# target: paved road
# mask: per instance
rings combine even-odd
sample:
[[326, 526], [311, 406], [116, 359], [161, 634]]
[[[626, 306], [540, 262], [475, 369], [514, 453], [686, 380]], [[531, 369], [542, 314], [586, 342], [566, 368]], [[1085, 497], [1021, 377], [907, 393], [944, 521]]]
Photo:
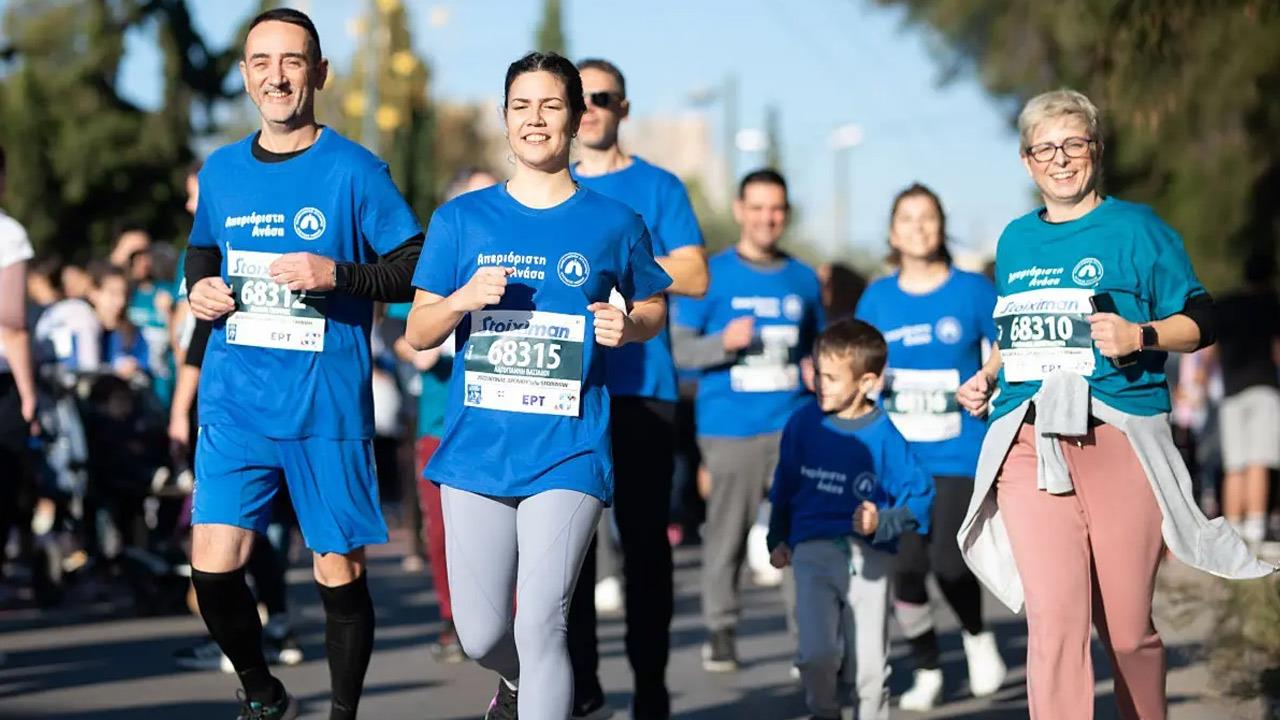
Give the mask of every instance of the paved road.
[[[234, 717], [232, 676], [178, 671], [170, 664], [169, 655], [202, 631], [200, 620], [190, 617], [137, 618], [102, 604], [87, 608], [43, 614], [33, 611], [0, 612], [0, 648], [8, 654], [8, 664], [0, 668], [0, 718], [111, 720], [167, 718], [226, 720]], [[370, 566], [379, 614], [378, 646], [371, 667], [361, 716], [378, 720], [470, 720], [480, 716], [493, 690], [494, 678], [471, 663], [451, 666], [434, 663], [423, 644], [437, 629], [438, 616], [427, 578], [402, 572], [395, 543], [376, 552]], [[677, 605], [670, 680], [677, 717], [693, 720], [788, 720], [807, 717], [798, 688], [788, 675], [791, 649], [781, 616], [781, 601], [775, 589], [750, 588], [739, 642], [744, 670], [731, 676], [710, 676], [700, 668], [696, 549], [678, 552]], [[963, 655], [954, 621], [944, 612], [943, 662], [950, 682], [945, 706], [928, 715], [895, 712], [894, 718], [952, 718], [1004, 720], [1027, 717], [1021, 664], [1025, 651], [1025, 626], [1019, 617], [993, 610], [994, 626], [1013, 671], [1005, 689], [988, 702], [965, 697]], [[1231, 704], [1209, 697], [1207, 670], [1195, 659], [1199, 640], [1195, 628], [1176, 630], [1161, 622], [1171, 654], [1169, 682], [1172, 720], [1222, 720], [1260, 717], [1256, 706]], [[305, 718], [326, 719], [327, 669], [323, 660], [323, 616], [306, 568], [290, 572], [291, 592], [307, 662], [279, 673], [290, 690], [304, 700]], [[614, 708], [627, 707], [629, 677], [622, 645], [622, 624], [617, 619], [604, 621], [601, 630], [603, 680]], [[1099, 651], [1094, 653], [1099, 666], [1097, 718], [1114, 718], [1109, 671]], [[894, 695], [909, 683], [902, 642], [894, 642]], [[1165, 577], [1185, 577], [1185, 568], [1171, 567], [1162, 572]]]

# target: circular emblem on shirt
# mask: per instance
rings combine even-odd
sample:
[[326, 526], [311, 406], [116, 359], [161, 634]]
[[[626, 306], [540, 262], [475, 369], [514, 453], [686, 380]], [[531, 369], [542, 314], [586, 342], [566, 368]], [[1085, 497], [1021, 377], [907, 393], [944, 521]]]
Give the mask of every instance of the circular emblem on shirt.
[[1072, 274], [1073, 281], [1078, 285], [1087, 287], [1091, 287], [1097, 285], [1103, 277], [1103, 268], [1102, 264], [1098, 259], [1091, 257], [1087, 257], [1078, 262], [1074, 268]]
[[326, 228], [326, 219], [324, 215], [319, 209], [312, 207], [305, 207], [296, 214], [293, 221], [293, 227], [296, 233], [301, 239], [309, 241], [319, 238], [324, 232]]
[[583, 285], [588, 279], [590, 272], [590, 267], [588, 261], [581, 253], [571, 252], [562, 256], [557, 265], [557, 273], [562, 282], [571, 287], [578, 287]]
[[784, 316], [788, 319], [794, 321], [800, 320], [803, 314], [803, 302], [799, 296], [794, 294], [788, 294], [783, 299], [782, 307]]
[[862, 472], [855, 478], [853, 486], [855, 493], [861, 498], [865, 500], [870, 499], [873, 493], [876, 482], [876, 475], [871, 472]]
[[940, 342], [947, 344], [953, 344], [958, 343], [961, 339], [963, 330], [959, 321], [954, 317], [950, 316], [946, 316], [937, 321], [935, 328], [935, 335]]

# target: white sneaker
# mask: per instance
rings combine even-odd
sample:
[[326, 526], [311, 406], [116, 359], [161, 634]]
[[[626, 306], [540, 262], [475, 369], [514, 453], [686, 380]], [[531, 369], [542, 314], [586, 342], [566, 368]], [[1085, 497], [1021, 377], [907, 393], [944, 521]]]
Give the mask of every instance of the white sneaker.
[[941, 669], [916, 669], [914, 673], [913, 686], [899, 698], [899, 709], [917, 712], [926, 712], [933, 709], [937, 705], [941, 698], [943, 690], [943, 675]]
[[597, 582], [594, 591], [594, 600], [597, 613], [604, 615], [617, 615], [622, 612], [623, 604], [622, 584], [619, 578], [615, 576], [608, 576]]
[[755, 585], [762, 587], [776, 587], [781, 585], [783, 578], [783, 572], [772, 566], [767, 546], [767, 526], [755, 523], [749, 531], [747, 541], [747, 563], [752, 575], [752, 580]]
[[986, 631], [973, 636], [962, 632], [963, 643], [967, 660], [971, 693], [976, 697], [986, 697], [998, 691], [1006, 678], [1007, 668], [999, 653], [993, 633]]

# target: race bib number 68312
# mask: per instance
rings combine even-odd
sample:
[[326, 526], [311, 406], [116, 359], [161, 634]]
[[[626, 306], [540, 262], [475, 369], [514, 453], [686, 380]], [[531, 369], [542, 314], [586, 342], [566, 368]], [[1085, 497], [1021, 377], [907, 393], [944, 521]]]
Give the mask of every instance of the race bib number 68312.
[[271, 279], [267, 269], [280, 253], [229, 250], [227, 257], [228, 278], [237, 310], [227, 318], [226, 339], [229, 344], [300, 351], [319, 352], [324, 350], [325, 317], [318, 308], [325, 298], [303, 292], [296, 293]]

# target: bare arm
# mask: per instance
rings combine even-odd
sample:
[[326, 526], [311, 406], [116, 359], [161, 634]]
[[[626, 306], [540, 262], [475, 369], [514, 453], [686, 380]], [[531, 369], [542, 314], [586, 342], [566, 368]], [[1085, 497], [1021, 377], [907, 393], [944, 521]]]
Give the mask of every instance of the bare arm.
[[697, 298], [704, 296], [709, 284], [709, 275], [704, 249], [696, 244], [674, 249], [668, 255], [656, 258], [657, 262], [673, 281], [666, 291], [673, 294]]
[[18, 391], [24, 420], [31, 422], [35, 419], [36, 401], [35, 372], [29, 335], [25, 325], [26, 319], [26, 261], [20, 261], [6, 266], [0, 270], [0, 339]]

